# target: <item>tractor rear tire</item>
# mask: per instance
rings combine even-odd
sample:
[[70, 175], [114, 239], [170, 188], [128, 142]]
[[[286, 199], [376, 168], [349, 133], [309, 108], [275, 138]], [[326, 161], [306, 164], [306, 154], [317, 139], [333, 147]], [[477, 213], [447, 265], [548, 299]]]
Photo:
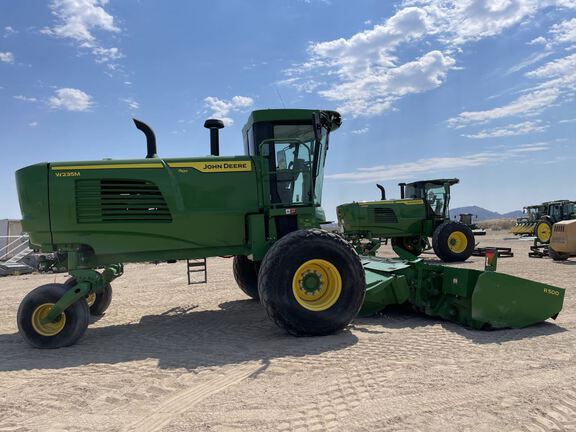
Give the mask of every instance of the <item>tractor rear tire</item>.
[[540, 243], [546, 244], [550, 242], [552, 231], [552, 223], [545, 219], [539, 221], [536, 225], [534, 229], [534, 234]]
[[300, 336], [315, 336], [331, 334], [343, 329], [355, 318], [363, 303], [366, 287], [364, 271], [360, 258], [351, 245], [338, 235], [320, 229], [297, 230], [283, 237], [272, 246], [263, 260], [258, 277], [258, 286], [261, 301], [268, 315], [277, 325], [293, 335]]
[[38, 287], [25, 296], [19, 307], [17, 315], [17, 324], [20, 333], [29, 344], [36, 348], [49, 349], [59, 348], [73, 345], [83, 336], [89, 323], [90, 313], [87, 302], [82, 300], [76, 302], [70, 306], [52, 323], [42, 323], [41, 318], [47, 314], [50, 308], [54, 304], [67, 292], [68, 288], [63, 284], [52, 283]]
[[556, 251], [550, 247], [549, 246], [548, 252], [549, 256], [555, 261], [563, 261], [567, 260], [570, 256], [570, 254]]
[[234, 277], [240, 289], [248, 296], [257, 301], [260, 299], [258, 291], [258, 271], [260, 264], [250, 260], [246, 256], [240, 255], [233, 258], [233, 271]]
[[423, 237], [416, 236], [412, 237], [400, 237], [391, 239], [391, 243], [392, 247], [396, 247], [402, 249], [411, 254], [415, 256], [421, 255], [424, 249], [424, 242], [422, 238]]
[[[104, 287], [102, 292], [96, 293], [92, 293], [86, 296], [86, 301], [89, 307], [90, 314], [94, 316], [99, 316], [103, 315], [110, 305], [112, 300], [112, 293], [113, 295], [111, 284], [107, 283]], [[64, 285], [68, 287], [74, 286], [76, 283], [76, 279], [72, 277], [65, 281]]]
[[472, 255], [475, 245], [475, 240], [471, 229], [466, 225], [456, 221], [446, 221], [437, 227], [433, 234], [432, 244], [435, 253], [443, 262], [459, 262], [466, 261]]

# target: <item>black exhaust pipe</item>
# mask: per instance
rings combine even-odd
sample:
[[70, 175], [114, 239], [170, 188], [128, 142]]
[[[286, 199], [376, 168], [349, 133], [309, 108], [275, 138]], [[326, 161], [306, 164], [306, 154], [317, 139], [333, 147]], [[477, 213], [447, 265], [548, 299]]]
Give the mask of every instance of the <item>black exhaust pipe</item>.
[[147, 153], [146, 158], [157, 158], [157, 153], [156, 140], [155, 135], [152, 129], [145, 123], [135, 118], [133, 118], [136, 127], [145, 134], [147, 142]]
[[382, 185], [378, 184], [376, 184], [377, 188], [380, 189], [381, 193], [381, 199], [382, 201], [386, 200], [386, 196], [385, 189]]
[[406, 183], [400, 183], [398, 184], [400, 187], [401, 199], [404, 199], [405, 197], [405, 189]]
[[214, 156], [219, 156], [219, 129], [224, 128], [224, 124], [222, 120], [214, 119], [209, 119], [205, 121], [204, 127], [210, 129], [210, 154]]

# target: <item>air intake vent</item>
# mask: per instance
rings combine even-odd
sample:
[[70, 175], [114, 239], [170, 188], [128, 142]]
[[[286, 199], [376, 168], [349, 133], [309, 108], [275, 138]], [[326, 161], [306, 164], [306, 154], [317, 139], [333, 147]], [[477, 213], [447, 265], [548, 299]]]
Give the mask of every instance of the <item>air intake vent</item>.
[[76, 206], [78, 223], [99, 223], [104, 222], [108, 223], [121, 222], [159, 222], [164, 223], [172, 221], [170, 211], [158, 187], [150, 181], [134, 180], [114, 179], [116, 180], [76, 180]]
[[374, 223], [397, 223], [398, 220], [393, 210], [389, 208], [374, 208]]
[[564, 232], [565, 225], [557, 224], [556, 224], [552, 227], [554, 228], [554, 232]]

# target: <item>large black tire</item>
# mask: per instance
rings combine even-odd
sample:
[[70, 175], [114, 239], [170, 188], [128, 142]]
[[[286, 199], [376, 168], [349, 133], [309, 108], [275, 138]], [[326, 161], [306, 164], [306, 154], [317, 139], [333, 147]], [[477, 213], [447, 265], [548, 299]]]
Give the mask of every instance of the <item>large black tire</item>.
[[259, 263], [250, 260], [245, 256], [241, 255], [239, 256], [235, 256], [233, 262], [233, 271], [234, 277], [238, 285], [243, 292], [254, 300], [258, 301], [260, 297], [258, 291], [258, 273]]
[[422, 237], [416, 236], [412, 237], [400, 237], [391, 239], [391, 245], [398, 248], [402, 249], [411, 254], [415, 256], [419, 256], [423, 252], [425, 243]]
[[456, 221], [446, 221], [436, 228], [433, 234], [432, 244], [434, 251], [439, 258], [445, 262], [461, 262], [466, 260], [472, 255], [475, 245], [474, 236], [471, 229], [466, 225]]
[[82, 300], [76, 302], [66, 309], [54, 323], [42, 324], [39, 320], [48, 313], [51, 305], [56, 303], [69, 289], [63, 284], [54, 283], [41, 286], [33, 290], [22, 300], [17, 313], [17, 324], [20, 333], [29, 344], [37, 348], [50, 349], [59, 348], [73, 345], [83, 336], [89, 323], [90, 314], [87, 302]]
[[[110, 305], [112, 298], [112, 293], [113, 295], [111, 284], [107, 283], [104, 287], [103, 291], [96, 293], [92, 293], [86, 296], [86, 301], [89, 307], [90, 314], [95, 316], [99, 316], [103, 315]], [[72, 277], [66, 280], [64, 284], [68, 287], [70, 287], [76, 284], [76, 279]]]
[[351, 245], [339, 236], [320, 229], [297, 230], [283, 237], [273, 245], [264, 258], [258, 276], [258, 286], [261, 301], [268, 315], [279, 327], [296, 336], [311, 336], [331, 334], [344, 328], [354, 319], [363, 303], [366, 288], [363, 268], [359, 257]]
[[550, 246], [548, 249], [549, 256], [555, 261], [563, 261], [567, 260], [570, 256], [570, 254], [566, 253], [558, 252], [553, 249]]
[[550, 240], [552, 233], [552, 229], [553, 225], [549, 220], [543, 219], [536, 224], [534, 231], [534, 235], [540, 243], [546, 244], [550, 242]]

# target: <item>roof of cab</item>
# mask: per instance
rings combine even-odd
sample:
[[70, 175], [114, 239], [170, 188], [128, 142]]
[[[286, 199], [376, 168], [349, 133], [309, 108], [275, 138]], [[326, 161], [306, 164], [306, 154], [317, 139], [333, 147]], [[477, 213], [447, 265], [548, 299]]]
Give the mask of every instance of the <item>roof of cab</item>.
[[323, 123], [329, 122], [331, 131], [337, 129], [341, 123], [341, 117], [339, 113], [335, 111], [323, 110], [301, 109], [265, 109], [252, 111], [243, 129], [243, 133], [255, 123], [257, 122], [290, 121], [312, 122], [312, 117], [315, 112], [319, 112]]

